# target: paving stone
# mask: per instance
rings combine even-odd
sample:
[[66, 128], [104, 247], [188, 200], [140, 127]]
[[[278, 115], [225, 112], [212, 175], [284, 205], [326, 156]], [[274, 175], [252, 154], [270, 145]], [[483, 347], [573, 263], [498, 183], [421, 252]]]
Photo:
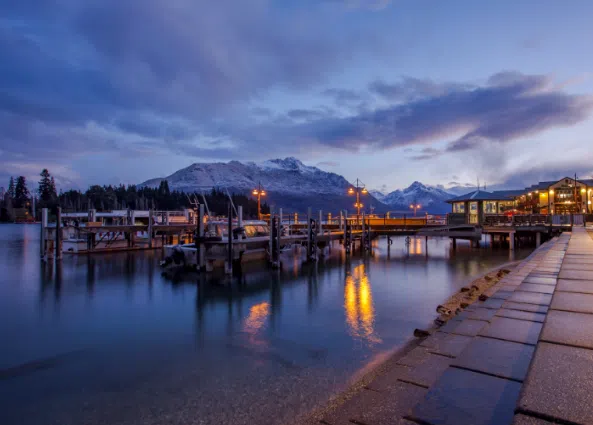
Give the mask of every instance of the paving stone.
[[492, 309], [497, 309], [501, 307], [505, 300], [489, 298], [485, 301], [476, 303], [476, 307], [480, 307]]
[[496, 316], [532, 321], [543, 323], [545, 320], [546, 315], [545, 314], [515, 310], [502, 308], [496, 312]]
[[517, 302], [522, 303], [527, 303], [539, 305], [543, 305], [547, 306], [550, 304], [552, 296], [549, 294], [543, 294], [530, 292], [526, 292], [517, 290], [513, 294], [509, 299], [509, 301]]
[[559, 278], [564, 279], [587, 280], [593, 280], [593, 271], [588, 271], [568, 270], [562, 270], [559, 274]]
[[556, 292], [551, 303], [550, 308], [556, 310], [560, 310], [593, 314], [593, 295], [589, 294], [581, 294], [566, 292]]
[[531, 304], [519, 303], [507, 301], [503, 304], [503, 308], [525, 311], [541, 313], [545, 314], [548, 310], [548, 306], [543, 306]]
[[473, 336], [477, 335], [480, 330], [489, 323], [487, 321], [466, 319], [461, 322], [455, 328], [451, 333], [462, 335]]
[[453, 357], [458, 356], [472, 340], [472, 338], [467, 336], [443, 333], [437, 333], [423, 341], [420, 345], [426, 348], [430, 352], [437, 353]]
[[574, 263], [567, 263], [562, 265], [562, 270], [576, 270], [589, 271], [593, 271], [593, 263], [578, 263], [580, 264]]
[[404, 373], [399, 379], [403, 381], [423, 386], [427, 388], [433, 385], [437, 380], [450, 365], [453, 360], [452, 358], [436, 354], [430, 354], [428, 358], [420, 364], [413, 367]]
[[538, 341], [538, 337], [541, 331], [542, 324], [538, 322], [533, 322], [496, 316], [490, 324], [481, 331], [479, 335], [527, 344], [535, 345]]
[[472, 312], [468, 312], [468, 316], [466, 318], [477, 320], [481, 320], [488, 321], [495, 315], [496, 311], [496, 310], [492, 309], [482, 308], [477, 308]]
[[504, 291], [499, 289], [495, 291], [491, 297], [492, 298], [497, 299], [501, 299], [505, 300], [509, 298], [513, 293], [513, 291]]
[[555, 289], [555, 286], [551, 285], [539, 284], [527, 283], [523, 283], [517, 288], [519, 291], [540, 293], [553, 294]]
[[585, 293], [589, 293], [593, 294], [593, 281], [579, 280], [573, 280], [559, 279], [557, 286], [557, 291], [574, 292]]
[[513, 419], [515, 405], [519, 396], [521, 385], [520, 383], [457, 368], [449, 368], [421, 402], [415, 406], [410, 418], [434, 425], [492, 425], [509, 424]]
[[403, 357], [397, 360], [396, 363], [397, 365], [414, 366], [423, 362], [429, 356], [429, 352], [423, 346], [418, 346], [409, 352]]
[[521, 414], [516, 414], [512, 423], [512, 425], [553, 425], [553, 423], [551, 422], [546, 421], [542, 419], [536, 418], [532, 416], [529, 416]]
[[518, 404], [518, 408], [525, 411], [538, 413], [550, 416], [554, 418], [581, 424], [593, 424], [593, 366], [593, 350], [589, 350], [541, 342], [538, 346], [527, 378], [525, 382], [521, 398]]
[[403, 376], [410, 371], [411, 366], [395, 365], [393, 367], [381, 374], [375, 377], [367, 386], [370, 389], [377, 391], [391, 391], [400, 387], [400, 386], [397, 380]]
[[444, 325], [439, 328], [438, 328], [437, 332], [441, 332], [452, 333], [461, 322], [463, 319], [462, 320], [458, 320], [450, 319]]
[[554, 277], [545, 277], [540, 275], [536, 276], [532, 276], [530, 275], [522, 282], [525, 283], [543, 284], [552, 285], [556, 285], [557, 281], [558, 280]]
[[544, 328], [541, 335], [541, 340], [555, 343], [571, 345], [593, 349], [593, 315], [590, 314], [550, 310], [547, 316]]
[[376, 425], [388, 425], [398, 424], [397, 418], [400, 418], [407, 414], [414, 405], [421, 401], [427, 391], [426, 389], [410, 384], [399, 382], [395, 392], [385, 392], [385, 393], [369, 390], [362, 390], [345, 402], [334, 411], [329, 413], [322, 421], [332, 425], [352, 425], [352, 422]]
[[481, 337], [476, 337], [456, 360], [451, 365], [495, 375], [499, 377], [523, 381], [527, 373], [528, 369], [535, 347], [529, 345], [513, 342]]

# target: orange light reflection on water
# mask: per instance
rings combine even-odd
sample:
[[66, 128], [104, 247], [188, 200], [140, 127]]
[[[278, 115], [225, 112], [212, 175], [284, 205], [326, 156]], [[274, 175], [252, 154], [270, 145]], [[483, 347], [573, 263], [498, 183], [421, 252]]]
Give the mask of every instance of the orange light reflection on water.
[[380, 337], [376, 334], [374, 327], [375, 315], [371, 286], [368, 276], [365, 271], [365, 265], [362, 264], [354, 268], [352, 274], [348, 273], [345, 280], [344, 297], [344, 305], [346, 316], [346, 322], [349, 329], [349, 333], [354, 337], [365, 341], [371, 345], [382, 341]]
[[242, 329], [249, 335], [250, 342], [255, 345], [265, 345], [267, 344], [265, 340], [258, 338], [258, 334], [264, 327], [267, 319], [270, 313], [270, 306], [268, 302], [262, 302], [251, 307], [248, 317], [246, 318]]

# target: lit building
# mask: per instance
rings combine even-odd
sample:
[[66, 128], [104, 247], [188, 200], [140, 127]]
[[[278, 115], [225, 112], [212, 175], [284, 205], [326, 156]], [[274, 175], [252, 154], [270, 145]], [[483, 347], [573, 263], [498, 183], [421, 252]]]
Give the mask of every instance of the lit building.
[[557, 181], [551, 181], [541, 182], [525, 189], [521, 195], [517, 197], [516, 201], [518, 210], [525, 213], [556, 214], [558, 215], [567, 214], [593, 213], [592, 199], [593, 191], [593, 179], [576, 179], [567, 177]]
[[452, 212], [449, 216], [449, 224], [482, 224], [486, 215], [503, 214], [549, 214], [556, 215], [593, 213], [593, 179], [576, 179], [567, 177], [556, 181], [544, 181], [521, 190], [496, 191], [490, 192], [479, 190], [447, 200], [452, 206]]
[[449, 215], [449, 224], [479, 224], [483, 223], [485, 215], [492, 214], [503, 214], [514, 210], [515, 206], [515, 202], [514, 198], [517, 194], [517, 191], [501, 191], [489, 192], [481, 190], [477, 190], [451, 199], [446, 201], [452, 205], [452, 214]]

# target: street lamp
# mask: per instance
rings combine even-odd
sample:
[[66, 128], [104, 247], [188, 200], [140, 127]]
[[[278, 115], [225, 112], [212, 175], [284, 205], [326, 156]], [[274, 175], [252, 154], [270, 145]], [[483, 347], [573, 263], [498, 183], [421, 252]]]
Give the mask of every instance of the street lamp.
[[421, 205], [416, 203], [414, 203], [410, 205], [410, 208], [414, 210], [414, 215], [416, 218], [417, 209], [418, 211], [421, 207]]
[[252, 194], [257, 197], [257, 210], [258, 220], [261, 220], [261, 198], [262, 196], [266, 196], [266, 191], [262, 188], [261, 183], [262, 182], [258, 182], [258, 187], [255, 189], [253, 189]]
[[364, 184], [358, 179], [356, 179], [356, 186], [351, 186], [348, 190], [348, 195], [356, 195], [356, 201], [354, 205], [357, 210], [357, 223], [359, 222], [360, 210], [364, 206], [360, 201], [360, 194], [366, 195], [368, 192]]

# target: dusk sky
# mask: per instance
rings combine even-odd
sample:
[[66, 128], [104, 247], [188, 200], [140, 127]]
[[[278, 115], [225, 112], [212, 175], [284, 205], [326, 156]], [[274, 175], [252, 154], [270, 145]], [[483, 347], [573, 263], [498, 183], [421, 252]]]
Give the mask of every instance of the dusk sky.
[[24, 175], [36, 182], [41, 168], [49, 168], [63, 189], [98, 184], [136, 183], [167, 175], [194, 162], [248, 161], [290, 156], [353, 180], [359, 177], [371, 188], [389, 190], [406, 186], [416, 180], [432, 185], [482, 182], [517, 188], [542, 180], [570, 175], [593, 176], [593, 3], [589, 0], [458, 1], [432, 0], [83, 0], [23, 0], [1, 2], [0, 16], [0, 186], [6, 187], [9, 175]]

